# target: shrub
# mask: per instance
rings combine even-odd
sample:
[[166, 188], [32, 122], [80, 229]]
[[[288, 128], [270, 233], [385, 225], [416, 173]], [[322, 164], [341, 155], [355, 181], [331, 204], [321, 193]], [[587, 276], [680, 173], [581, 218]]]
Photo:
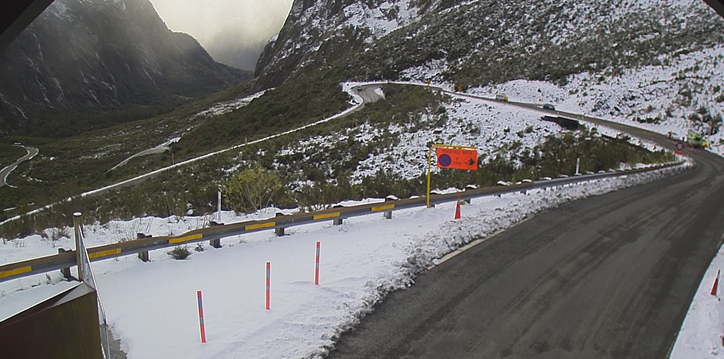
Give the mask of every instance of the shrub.
[[183, 260], [190, 256], [191, 254], [187, 247], [188, 246], [177, 246], [172, 250], [168, 252], [167, 253], [177, 260]]
[[56, 241], [60, 239], [65, 237], [69, 238], [71, 237], [70, 232], [67, 228], [53, 228], [51, 229], [50, 230], [49, 237], [52, 241]]
[[282, 189], [281, 181], [277, 175], [258, 165], [248, 169], [246, 169], [236, 174], [224, 184], [227, 201], [232, 209], [238, 212], [256, 211], [269, 205], [277, 192]]

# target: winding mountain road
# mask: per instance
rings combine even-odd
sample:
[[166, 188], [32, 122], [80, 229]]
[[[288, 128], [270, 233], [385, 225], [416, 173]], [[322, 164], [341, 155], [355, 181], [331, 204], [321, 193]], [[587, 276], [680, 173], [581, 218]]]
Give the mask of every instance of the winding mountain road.
[[[341, 113], [291, 130], [227, 148], [189, 159], [147, 173], [100, 188], [92, 190], [79, 194], [80, 197], [89, 197], [96, 196], [126, 187], [136, 185], [167, 171], [226, 152], [243, 147], [266, 141], [295, 132], [300, 131], [313, 126], [347, 116], [360, 110], [367, 104], [375, 102], [382, 98], [375, 90], [380, 88], [381, 84], [368, 84], [355, 87], [351, 90], [363, 100], [361, 102]], [[45, 209], [53, 207], [57, 202], [46, 205], [23, 214], [12, 217], [4, 221], [0, 222], [0, 225], [19, 219], [24, 215], [38, 213]], [[127, 161], [142, 154], [149, 154], [144, 151], [127, 159]], [[151, 151], [159, 150], [161, 146], [148, 150]], [[124, 161], [113, 168], [114, 169], [124, 164]], [[8, 166], [2, 173], [7, 169], [13, 166]], [[72, 197], [65, 199], [68, 200], [72, 199]], [[10, 171], [14, 170], [15, 166]]]
[[27, 150], [27, 154], [20, 158], [12, 164], [0, 170], [0, 177], [2, 180], [0, 183], [0, 187], [6, 185], [13, 188], [17, 188], [16, 187], [7, 183], [7, 178], [11, 172], [12, 172], [22, 163], [30, 160], [40, 152], [37, 148], [20, 146]]
[[[652, 183], [573, 202], [540, 214], [484, 241], [420, 275], [410, 289], [393, 292], [353, 330], [342, 334], [328, 358], [667, 358], [701, 279], [722, 242], [724, 210], [724, 159], [706, 152], [687, 152], [698, 163], [693, 169]], [[661, 135], [616, 123], [585, 117], [588, 121], [631, 133], [673, 150], [674, 144]], [[509, 104], [530, 108], [536, 105]]]

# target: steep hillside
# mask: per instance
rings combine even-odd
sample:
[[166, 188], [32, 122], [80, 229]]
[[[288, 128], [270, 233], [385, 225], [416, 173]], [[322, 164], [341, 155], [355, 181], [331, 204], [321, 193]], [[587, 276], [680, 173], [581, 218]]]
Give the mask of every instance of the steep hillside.
[[514, 0], [503, 3], [491, 0], [469, 1], [365, 1], [297, 0], [280, 35], [270, 42], [261, 57], [255, 73], [261, 77], [260, 84], [271, 86], [309, 70], [341, 59], [350, 78], [361, 80], [378, 79], [408, 79], [480, 85], [523, 79], [565, 82], [568, 75], [611, 68], [614, 72], [646, 65], [656, 65], [658, 54], [695, 51], [724, 42], [724, 23], [704, 2], [689, 0], [665, 2], [644, 0], [602, 1], [580, 0], [548, 1]]
[[[189, 35], [170, 31], [157, 14], [149, 0], [57, 0], [0, 55], [0, 133], [23, 133], [46, 136], [66, 135], [73, 130], [84, 130], [143, 117], [139, 108], [179, 102], [187, 98], [195, 98], [215, 92], [249, 78], [250, 74], [215, 62], [194, 38]], [[125, 112], [104, 121], [99, 118], [98, 110], [124, 110]], [[85, 115], [69, 117], [71, 111]]]
[[285, 24], [278, 35], [271, 39], [260, 56], [254, 76], [260, 76], [260, 85], [266, 87], [278, 86], [289, 78], [310, 71], [323, 65], [344, 58], [365, 48], [375, 41], [385, 36], [395, 29], [414, 23], [434, 4], [442, 2], [438, 0], [411, 0], [370, 0], [366, 1], [348, 0], [294, 0], [292, 8]]

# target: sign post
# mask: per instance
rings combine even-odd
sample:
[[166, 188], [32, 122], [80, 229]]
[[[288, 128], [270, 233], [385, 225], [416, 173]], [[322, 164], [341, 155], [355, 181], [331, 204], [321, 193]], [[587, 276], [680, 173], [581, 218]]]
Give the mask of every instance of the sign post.
[[427, 197], [427, 208], [430, 208], [431, 176], [431, 162], [433, 150], [437, 150], [437, 167], [442, 168], [469, 170], [477, 170], [478, 164], [477, 148], [470, 146], [463, 146], [439, 144], [431, 145], [428, 155]]

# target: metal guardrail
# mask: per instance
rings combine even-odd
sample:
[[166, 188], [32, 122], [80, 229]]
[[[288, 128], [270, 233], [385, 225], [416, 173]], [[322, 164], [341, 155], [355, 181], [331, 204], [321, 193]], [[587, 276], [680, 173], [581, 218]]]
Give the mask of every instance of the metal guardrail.
[[[91, 262], [176, 246], [182, 244], [219, 240], [226, 237], [267, 230], [291, 227], [331, 220], [340, 220], [377, 213], [381, 213], [426, 206], [426, 197], [389, 201], [355, 206], [334, 208], [321, 211], [282, 216], [264, 220], [243, 222], [209, 227], [190, 231], [178, 236], [169, 236], [153, 237], [89, 248], [87, 249]], [[579, 182], [651, 171], [680, 165], [680, 162], [647, 168], [600, 173], [539, 181], [508, 186], [488, 187], [446, 194], [431, 195], [430, 204], [437, 204], [456, 201], [459, 195], [462, 200], [564, 185]], [[62, 253], [9, 264], [0, 266], [0, 282], [66, 268], [76, 265], [76, 255], [74, 250]]]

